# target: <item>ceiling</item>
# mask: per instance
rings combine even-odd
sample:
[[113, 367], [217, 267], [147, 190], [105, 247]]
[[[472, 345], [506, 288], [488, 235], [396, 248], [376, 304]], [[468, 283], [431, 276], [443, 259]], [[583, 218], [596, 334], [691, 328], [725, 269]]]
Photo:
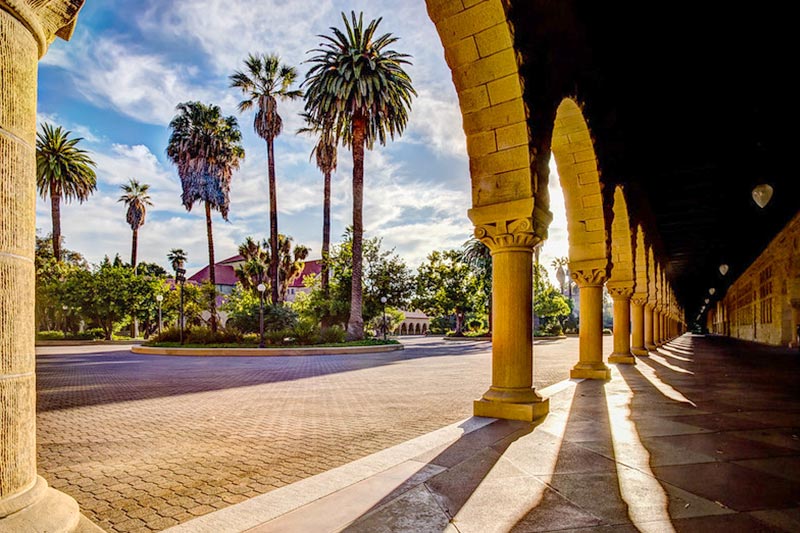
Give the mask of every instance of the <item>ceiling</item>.
[[[571, 95], [584, 105], [584, 113], [593, 135], [603, 182], [625, 185], [633, 217], [656, 229], [661, 241], [654, 243], [666, 262], [667, 275], [689, 318], [694, 318], [711, 286], [717, 288], [716, 298], [723, 296], [726, 289], [752, 262], [800, 208], [800, 164], [795, 162], [798, 151], [798, 118], [795, 43], [796, 28], [792, 17], [775, 3], [746, 4], [746, 9], [733, 10], [728, 3], [717, 8], [696, 2], [626, 2], [511, 0], [509, 13], [514, 29], [534, 138], [547, 138], [558, 102]], [[771, 202], [761, 210], [750, 197], [754, 185], [769, 183], [775, 191]], [[731, 268], [724, 278], [717, 269], [724, 262]]]

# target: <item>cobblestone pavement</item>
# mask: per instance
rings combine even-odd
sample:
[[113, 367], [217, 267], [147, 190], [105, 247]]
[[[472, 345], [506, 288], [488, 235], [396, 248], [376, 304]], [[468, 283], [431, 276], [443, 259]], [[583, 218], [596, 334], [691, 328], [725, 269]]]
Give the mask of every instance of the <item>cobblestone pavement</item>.
[[[39, 348], [37, 370], [38, 406], [37, 429], [40, 473], [56, 488], [76, 497], [85, 515], [110, 532], [155, 532], [343, 464], [471, 416], [471, 403], [489, 386], [491, 371], [490, 344], [483, 342], [448, 342], [432, 338], [407, 338], [405, 351], [380, 354], [295, 357], [240, 357], [218, 358], [145, 356], [117, 346]], [[577, 338], [558, 341], [536, 341], [535, 384], [538, 389], [567, 378], [569, 367], [577, 361]], [[606, 353], [611, 351], [611, 338], [606, 336]]]

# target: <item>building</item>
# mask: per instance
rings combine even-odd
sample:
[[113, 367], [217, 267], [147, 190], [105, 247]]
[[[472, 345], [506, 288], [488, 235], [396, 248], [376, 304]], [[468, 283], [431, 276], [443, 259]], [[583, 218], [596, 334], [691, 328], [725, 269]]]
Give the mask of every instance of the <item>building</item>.
[[[224, 295], [230, 295], [234, 287], [238, 281], [235, 270], [243, 264], [244, 260], [242, 256], [237, 254], [215, 264], [216, 287], [219, 294]], [[289, 284], [286, 295], [286, 302], [293, 302], [297, 294], [304, 292], [310, 292], [310, 289], [305, 286], [306, 277], [312, 275], [319, 275], [322, 270], [322, 263], [321, 259], [305, 261], [303, 270], [300, 275]], [[190, 282], [200, 284], [209, 279], [210, 268], [206, 266], [187, 279]]]

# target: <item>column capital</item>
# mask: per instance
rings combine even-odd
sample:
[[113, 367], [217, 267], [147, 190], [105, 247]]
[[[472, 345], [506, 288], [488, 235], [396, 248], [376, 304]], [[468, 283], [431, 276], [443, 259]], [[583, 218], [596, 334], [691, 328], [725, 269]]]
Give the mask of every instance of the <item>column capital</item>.
[[533, 231], [533, 217], [521, 217], [502, 220], [475, 225], [474, 235], [494, 253], [500, 251], [518, 249], [530, 251], [544, 239]]
[[633, 294], [635, 285], [633, 280], [627, 281], [619, 281], [611, 280], [606, 283], [606, 287], [613, 300], [614, 299], [630, 299]]
[[570, 265], [570, 276], [577, 284], [579, 288], [588, 287], [602, 287], [607, 278], [607, 271], [605, 267], [593, 267], [589, 266], [579, 269], [575, 269], [571, 263]]
[[640, 306], [644, 306], [648, 301], [648, 294], [646, 293], [637, 292], [632, 295], [631, 302], [635, 305]]
[[0, 0], [0, 9], [9, 13], [23, 24], [31, 33], [36, 41], [40, 58], [44, 56], [50, 43], [57, 37], [67, 40], [71, 38], [75, 28], [79, 11], [86, 0], [52, 0], [45, 2], [38, 0]]

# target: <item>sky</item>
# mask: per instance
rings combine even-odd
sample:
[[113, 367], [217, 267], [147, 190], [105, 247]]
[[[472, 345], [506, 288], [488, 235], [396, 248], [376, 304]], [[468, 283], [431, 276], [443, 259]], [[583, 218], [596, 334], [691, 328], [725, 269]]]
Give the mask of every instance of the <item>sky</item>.
[[[415, 269], [433, 249], [459, 248], [473, 233], [466, 211], [471, 207], [468, 162], [456, 94], [435, 28], [426, 13], [423, 0], [392, 1], [386, 0], [339, 1], [231, 0], [120, 0], [113, 2], [88, 1], [82, 11], [71, 42], [56, 40], [40, 63], [38, 121], [62, 125], [81, 138], [97, 164], [98, 190], [86, 203], [62, 205], [62, 230], [67, 248], [81, 252], [92, 264], [118, 253], [125, 261], [130, 259], [131, 230], [125, 221], [125, 205], [119, 202], [120, 186], [133, 177], [149, 185], [153, 204], [139, 233], [138, 260], [167, 265], [166, 253], [174, 247], [188, 251], [190, 273], [208, 263], [203, 206], [187, 212], [180, 202], [180, 180], [165, 154], [170, 122], [178, 103], [195, 99], [219, 105], [225, 115], [237, 115], [247, 156], [231, 183], [231, 211], [227, 222], [216, 212], [213, 218], [216, 260], [235, 255], [238, 244], [250, 235], [260, 238], [268, 236], [268, 198], [265, 143], [252, 131], [253, 113], [238, 114], [236, 107], [242, 96], [238, 89], [229, 89], [229, 75], [243, 68], [243, 60], [250, 52], [277, 53], [285, 63], [296, 67], [301, 81], [308, 69], [307, 52], [318, 45], [330, 26], [342, 26], [340, 11], [363, 11], [366, 20], [384, 17], [378, 32], [390, 32], [401, 39], [391, 47], [412, 56], [412, 65], [406, 68], [419, 95], [413, 102], [408, 126], [402, 137], [365, 153], [365, 236], [378, 237]], [[322, 176], [309, 158], [314, 139], [294, 134], [301, 125], [302, 101], [278, 103], [285, 129], [275, 142], [279, 231], [312, 248], [310, 258], [320, 257], [322, 218]], [[352, 164], [350, 152], [340, 147], [338, 169], [332, 180], [332, 242], [338, 242], [352, 216], [351, 178]], [[555, 219], [540, 259], [548, 268], [553, 257], [567, 255], [566, 226], [562, 195], [556, 179], [551, 179], [551, 201]], [[40, 198], [37, 205], [37, 227], [42, 235], [51, 232], [50, 203]]]

